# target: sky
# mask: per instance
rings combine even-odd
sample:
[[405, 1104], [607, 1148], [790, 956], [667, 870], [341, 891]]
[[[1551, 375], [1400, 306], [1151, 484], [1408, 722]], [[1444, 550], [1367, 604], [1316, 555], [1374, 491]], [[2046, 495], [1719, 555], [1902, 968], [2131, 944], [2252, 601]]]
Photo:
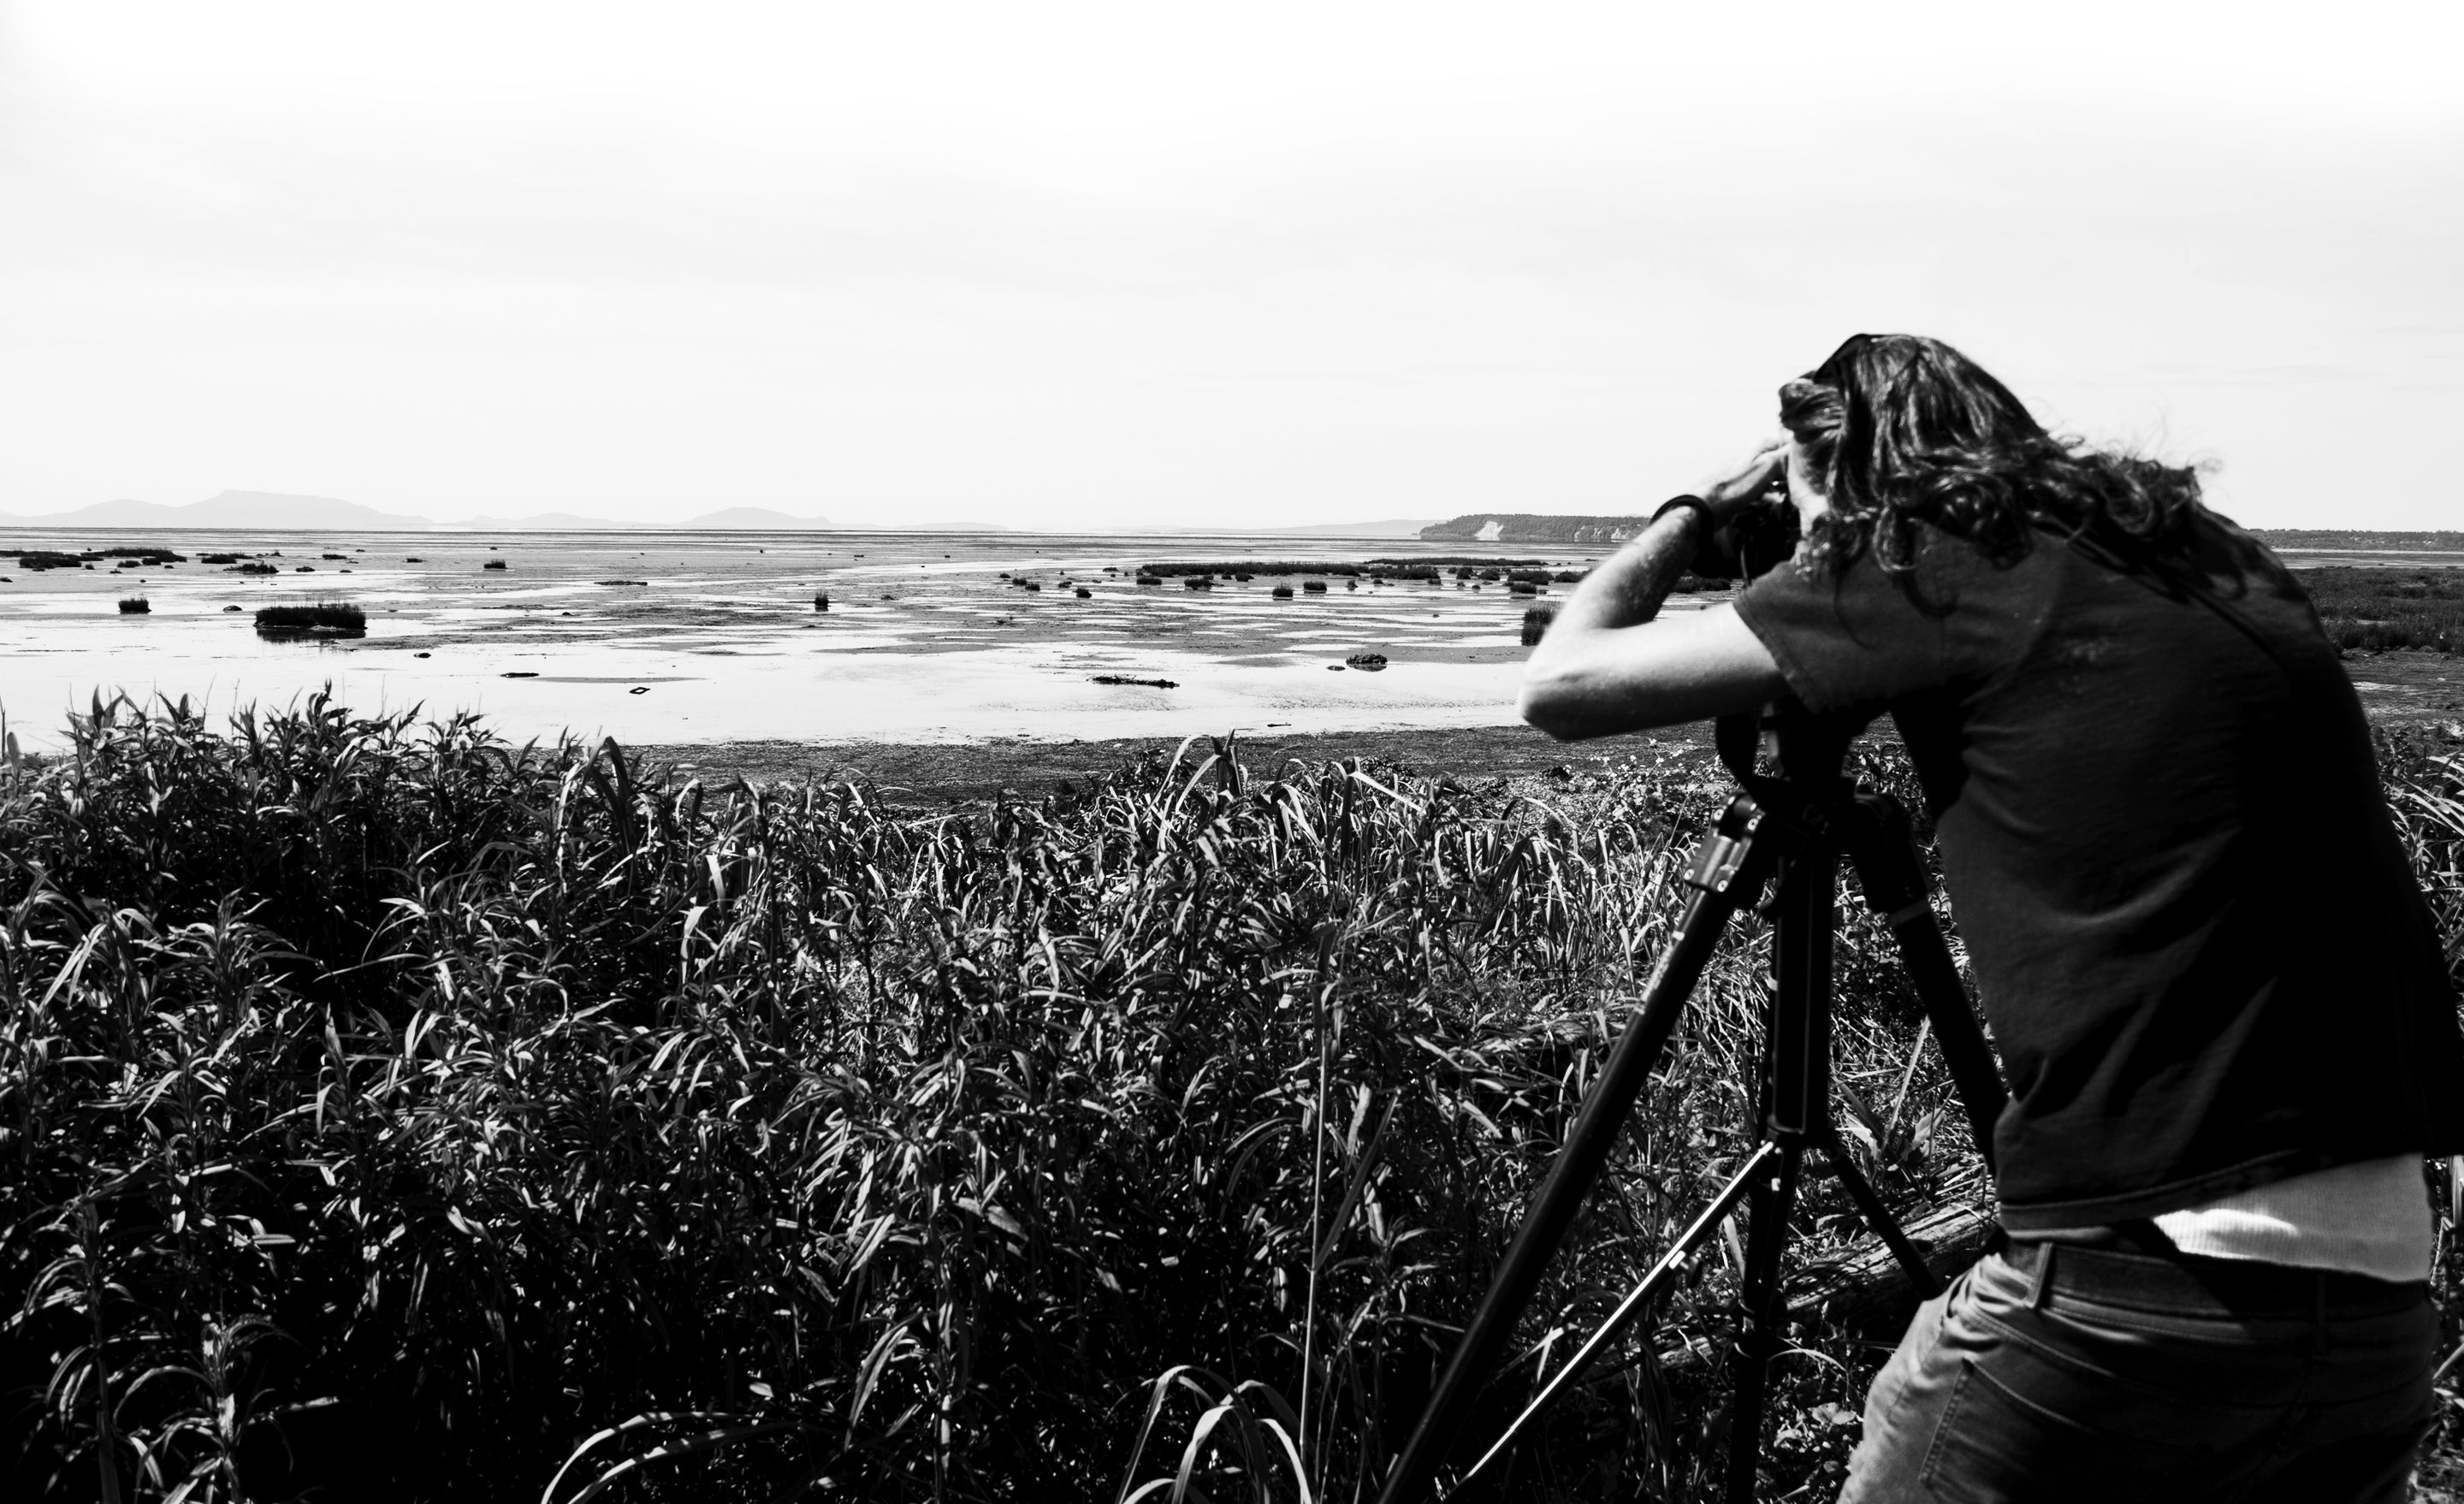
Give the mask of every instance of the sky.
[[2213, 502], [2253, 526], [2464, 527], [2452, 453], [2464, 343], [2464, 6], [2442, 4], [1018, 4], [263, 3], [0, 0], [0, 514], [37, 515], [116, 498], [187, 503], [229, 488], [324, 495], [439, 519], [558, 510], [650, 522], [742, 504], [872, 524], [972, 520], [1030, 528], [1243, 525], [1644, 508], [1746, 455], [1774, 428], [1773, 390], [1856, 331], [1909, 330], [1949, 340], [2006, 380], [2050, 426], [2174, 460], [2211, 463]]

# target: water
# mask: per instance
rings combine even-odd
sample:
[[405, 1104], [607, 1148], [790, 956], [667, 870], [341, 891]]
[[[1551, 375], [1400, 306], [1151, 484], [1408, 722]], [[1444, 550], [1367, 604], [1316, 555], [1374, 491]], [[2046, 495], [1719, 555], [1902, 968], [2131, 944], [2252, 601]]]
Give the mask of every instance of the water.
[[[1000, 737], [1067, 740], [1287, 728], [1300, 732], [1511, 724], [1528, 596], [1411, 583], [1299, 593], [1300, 577], [1264, 577], [1205, 591], [1132, 583], [1142, 561], [1412, 558], [1462, 552], [1463, 545], [1387, 541], [861, 533], [696, 533], [365, 534], [49, 532], [0, 530], [0, 713], [28, 747], [57, 746], [66, 713], [99, 691], [182, 697], [217, 711], [291, 702], [328, 683], [356, 710], [476, 711], [516, 740], [574, 732], [652, 744], [759, 740], [965, 741]], [[356, 602], [370, 618], [366, 638], [349, 643], [270, 643], [253, 633], [254, 607], [328, 599]], [[20, 547], [84, 548], [160, 543], [192, 558], [175, 567], [28, 572], [15, 564]], [[284, 573], [250, 578], [192, 561], [204, 551], [272, 552]], [[1329, 671], [1359, 651], [1387, 654], [1385, 672]], [[1091, 683], [1097, 674], [1175, 680], [1171, 690]], [[115, 601], [142, 592], [151, 614], [121, 616]], [[1032, 594], [999, 577], [1004, 571], [1041, 583]], [[1548, 562], [1580, 568], [1592, 557], [1569, 552]], [[1290, 602], [1269, 598], [1278, 582], [1295, 586]]]

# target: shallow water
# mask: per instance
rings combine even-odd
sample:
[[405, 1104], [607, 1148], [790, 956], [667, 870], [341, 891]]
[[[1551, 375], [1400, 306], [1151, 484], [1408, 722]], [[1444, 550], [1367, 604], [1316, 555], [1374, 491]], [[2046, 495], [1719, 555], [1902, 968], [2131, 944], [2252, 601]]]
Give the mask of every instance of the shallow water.
[[[1461, 546], [1389, 541], [851, 533], [361, 534], [46, 532], [0, 530], [0, 712], [28, 747], [57, 746], [66, 714], [100, 691], [187, 697], [215, 710], [292, 701], [328, 683], [355, 709], [475, 710], [516, 739], [575, 733], [661, 743], [781, 739], [952, 741], [1001, 736], [1092, 739], [1286, 727], [1302, 732], [1510, 724], [1528, 597], [1445, 586], [1329, 583], [1326, 595], [1273, 601], [1274, 576], [1202, 591], [1132, 582], [1141, 561], [1413, 558], [1465, 551]], [[279, 551], [280, 575], [251, 578], [194, 562], [167, 568], [24, 571], [16, 549], [159, 543], [183, 553]], [[368, 636], [347, 643], [272, 643], [254, 636], [251, 612], [262, 604], [348, 599], [368, 612]], [[1387, 654], [1385, 672], [1329, 671], [1360, 651]], [[1176, 680], [1171, 690], [1091, 683], [1096, 674]], [[116, 599], [142, 592], [151, 614], [121, 616]], [[1581, 568], [1593, 556], [1569, 552], [1547, 562]], [[1003, 571], [1042, 584], [1035, 593], [999, 577]]]

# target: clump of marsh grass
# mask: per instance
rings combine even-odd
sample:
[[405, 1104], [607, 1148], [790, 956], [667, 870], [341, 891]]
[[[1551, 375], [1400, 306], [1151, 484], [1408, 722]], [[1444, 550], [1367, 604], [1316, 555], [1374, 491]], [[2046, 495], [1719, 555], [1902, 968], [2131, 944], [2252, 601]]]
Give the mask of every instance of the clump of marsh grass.
[[363, 608], [356, 605], [341, 602], [319, 602], [315, 603], [275, 605], [257, 608], [253, 619], [255, 630], [261, 635], [272, 637], [317, 634], [353, 637], [364, 635], [367, 627]]
[[119, 599], [117, 604], [120, 614], [150, 614], [150, 603], [144, 596]]

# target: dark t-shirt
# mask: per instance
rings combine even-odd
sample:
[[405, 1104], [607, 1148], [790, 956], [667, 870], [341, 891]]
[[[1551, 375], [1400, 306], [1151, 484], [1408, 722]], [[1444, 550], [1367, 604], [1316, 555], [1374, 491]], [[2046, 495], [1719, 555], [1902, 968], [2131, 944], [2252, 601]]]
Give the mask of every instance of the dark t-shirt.
[[1959, 541], [1933, 536], [1918, 553], [1923, 609], [1868, 557], [1838, 573], [1785, 564], [1744, 590], [1737, 607], [1808, 709], [1893, 715], [1932, 807], [1947, 885], [2013, 1096], [1994, 1132], [2004, 1226], [2021, 1232], [2149, 1217], [2287, 1176], [2387, 1154], [2464, 1150], [2464, 1057], [2453, 994], [2432, 923], [2383, 801], [2365, 722], [2354, 691], [2299, 587], [2248, 537], [2219, 528], [2205, 545], [2209, 601], [2172, 597], [2042, 534], [2018, 564], [1997, 570]]

